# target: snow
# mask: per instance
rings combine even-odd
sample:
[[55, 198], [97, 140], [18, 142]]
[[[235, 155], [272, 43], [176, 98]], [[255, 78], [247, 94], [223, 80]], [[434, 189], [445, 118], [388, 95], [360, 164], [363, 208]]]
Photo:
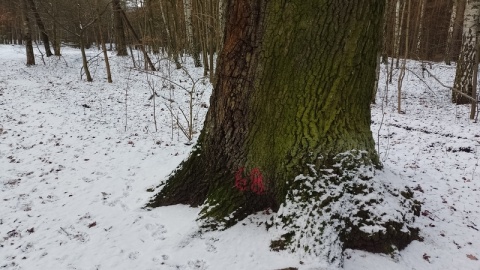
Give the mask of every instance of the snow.
[[[62, 58], [50, 57], [43, 63], [37, 55], [37, 66], [25, 67], [24, 46], [0, 45], [0, 269], [278, 269], [290, 267], [301, 269], [332, 269], [318, 258], [304, 258], [297, 254], [270, 251], [270, 242], [279, 233], [274, 230], [265, 231], [265, 223], [273, 214], [259, 213], [224, 231], [200, 232], [196, 219], [200, 209], [181, 205], [157, 208], [149, 211], [142, 208], [153, 194], [147, 190], [158, 185], [190, 152], [192, 144], [174, 124], [176, 117], [186, 125], [180, 109], [187, 111], [192, 80], [181, 70], [175, 70], [162, 61], [161, 78], [132, 68], [132, 59], [110, 56], [114, 83], [108, 85], [99, 52], [94, 49], [88, 51], [94, 80], [91, 84], [80, 78], [81, 62], [79, 49], [64, 48]], [[420, 228], [423, 242], [415, 241], [404, 250], [392, 255], [375, 254], [346, 250], [345, 269], [480, 269], [480, 223], [480, 171], [478, 167], [480, 151], [480, 125], [468, 119], [469, 107], [451, 105], [449, 91], [426, 74], [422, 77], [420, 63], [412, 61], [404, 81], [403, 114], [396, 113], [396, 83], [387, 86], [383, 69], [377, 103], [372, 108], [372, 129], [385, 170], [377, 175], [394, 188], [410, 187], [422, 204], [422, 215], [413, 223]], [[210, 85], [202, 78], [202, 69], [193, 68], [188, 59], [184, 59], [189, 74], [197, 81], [194, 107], [196, 132], [200, 129], [209, 99]], [[434, 63], [429, 71], [447, 85], [452, 85], [455, 68]], [[159, 96], [151, 100], [152, 91], [146, 79], [151, 79]], [[154, 128], [154, 103], [158, 131]]]

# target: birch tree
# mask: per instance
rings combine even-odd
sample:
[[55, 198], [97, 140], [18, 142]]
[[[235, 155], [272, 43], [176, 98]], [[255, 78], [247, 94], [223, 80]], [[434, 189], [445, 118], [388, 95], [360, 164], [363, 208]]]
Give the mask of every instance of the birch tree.
[[472, 102], [468, 97], [472, 95], [474, 68], [476, 63], [475, 59], [476, 51], [476, 41], [480, 16], [480, 0], [467, 0], [466, 3], [463, 21], [462, 43], [456, 71], [455, 79], [452, 92], [452, 102], [459, 104], [464, 104]]
[[452, 52], [455, 47], [456, 43], [455, 42], [455, 38], [457, 37], [457, 33], [462, 29], [464, 9], [465, 9], [465, 0], [454, 0], [452, 5], [450, 18], [447, 35], [444, 58], [447, 65], [451, 65], [452, 56]]
[[189, 50], [193, 58], [195, 67], [201, 67], [201, 62], [200, 55], [195, 45], [194, 38], [193, 20], [192, 15], [193, 17], [192, 10], [192, 0], [183, 0], [184, 7], [185, 19], [186, 35], [189, 48]]
[[419, 0], [420, 9], [417, 20], [417, 36], [415, 52], [415, 56], [418, 58], [420, 54], [420, 50], [423, 36], [424, 16], [425, 10], [425, 4], [426, 0]]

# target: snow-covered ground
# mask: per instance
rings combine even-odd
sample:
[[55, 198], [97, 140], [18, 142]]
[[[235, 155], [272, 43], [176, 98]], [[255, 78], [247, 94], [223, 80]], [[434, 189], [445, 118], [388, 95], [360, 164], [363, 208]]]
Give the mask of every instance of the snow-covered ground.
[[[206, 79], [201, 78], [203, 70], [192, 68], [185, 59], [188, 72], [175, 70], [164, 61], [158, 77], [133, 69], [131, 58], [110, 57], [114, 82], [108, 85], [99, 52], [91, 49], [93, 82], [89, 83], [80, 78], [81, 70], [80, 51], [65, 47], [62, 58], [50, 57], [43, 62], [38, 56], [36, 66], [26, 68], [23, 46], [0, 45], [0, 269], [276, 269], [294, 267], [300, 269], [325, 269], [321, 260], [299, 258], [296, 254], [270, 251], [269, 246], [275, 232], [265, 230], [264, 222], [271, 216], [261, 213], [250, 217], [227, 231], [199, 233], [196, 218], [199, 209], [178, 205], [147, 211], [141, 208], [153, 194], [147, 191], [172, 171], [189, 153], [192, 145], [176, 124], [177, 120], [187, 127], [183, 112], [188, 116], [190, 98], [186, 90], [192, 89], [192, 82], [196, 82], [193, 108], [194, 130], [199, 131], [206, 111], [211, 89]], [[396, 113], [396, 82], [386, 87], [383, 70], [377, 102], [373, 107], [372, 129], [385, 168], [387, 181], [404, 183], [414, 189], [417, 199], [423, 202], [422, 213], [416, 223], [421, 229], [422, 242], [416, 241], [394, 256], [347, 250], [344, 269], [480, 269], [480, 171], [478, 167], [480, 151], [480, 124], [468, 120], [468, 107], [451, 105], [449, 91], [441, 86], [430, 75], [423, 78], [419, 63], [411, 62], [404, 83], [403, 115]], [[447, 85], [452, 85], [455, 68], [436, 64], [429, 71]], [[152, 88], [159, 94], [151, 100]]]

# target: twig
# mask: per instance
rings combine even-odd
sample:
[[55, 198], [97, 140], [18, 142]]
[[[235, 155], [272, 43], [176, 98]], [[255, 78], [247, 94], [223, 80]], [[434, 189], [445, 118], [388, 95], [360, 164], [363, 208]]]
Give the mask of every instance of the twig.
[[44, 58], [44, 54], [43, 53], [40, 49], [37, 42], [35, 40], [34, 42], [35, 44], [37, 49], [41, 56], [41, 59], [44, 65], [46, 65]]
[[[436, 94], [433, 89], [429, 86], [425, 80], [424, 80], [414, 72], [414, 71], [407, 68], [405, 69], [414, 75], [422, 82], [426, 85], [428, 90], [430, 90], [436, 97]], [[424, 69], [422, 70], [426, 70], [428, 69]]]
[[442, 82], [434, 75], [427, 69], [425, 69], [429, 75], [435, 79], [440, 85], [451, 90], [456, 93], [464, 97], [473, 102], [476, 102], [477, 100], [471, 97], [467, 94], [466, 94], [459, 90], [453, 87], [450, 87], [446, 85]]
[[69, 233], [62, 227], [59, 228], [71, 239], [73, 239], [73, 238], [72, 234]]

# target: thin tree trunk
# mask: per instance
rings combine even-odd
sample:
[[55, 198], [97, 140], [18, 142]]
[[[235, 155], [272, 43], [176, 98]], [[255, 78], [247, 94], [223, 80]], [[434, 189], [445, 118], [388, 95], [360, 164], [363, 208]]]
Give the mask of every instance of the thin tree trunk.
[[451, 50], [453, 45], [454, 31], [455, 27], [455, 23], [457, 19], [457, 12], [458, 4], [457, 6], [458, 0], [453, 0], [453, 6], [452, 6], [450, 19], [448, 31], [447, 36], [445, 51], [445, 62], [447, 65], [451, 65]]
[[426, 0], [419, 0], [420, 9], [417, 21], [417, 40], [416, 44], [415, 53], [416, 58], [419, 58], [420, 56], [420, 51], [422, 42], [423, 34], [424, 20], [425, 4]]
[[215, 14], [214, 9], [213, 1], [211, 0], [210, 0], [208, 4], [209, 10], [211, 15], [208, 21], [209, 21], [209, 56], [210, 70], [209, 79], [212, 84], [216, 83], [215, 82], [214, 80], [215, 78], [215, 67], [214, 63], [215, 45], [216, 44], [215, 37], [216, 39], [215, 31], [216, 33], [214, 14]]
[[172, 42], [173, 52], [173, 58], [177, 69], [180, 69], [182, 66], [180, 62], [180, 50], [181, 44], [180, 40], [181, 32], [179, 26], [179, 18], [178, 20], [179, 13], [177, 9], [177, 1], [175, 0], [170, 0], [169, 2], [171, 7], [173, 20], [173, 27], [175, 35], [174, 34], [172, 38], [173, 44]]
[[60, 32], [58, 29], [58, 22], [57, 20], [58, 8], [56, 4], [55, 4], [51, 7], [52, 27], [52, 32], [51, 30], [53, 40], [52, 42], [52, 46], [54, 50], [54, 55], [57, 56], [61, 56], [61, 39]]
[[411, 4], [411, 0], [407, 0], [405, 1], [409, 1], [405, 4], [408, 5], [408, 11], [407, 9], [408, 14], [407, 16], [405, 36], [404, 55], [400, 72], [398, 80], [397, 97], [397, 112], [400, 113], [405, 113], [402, 109], [402, 86], [406, 70], [406, 64], [408, 56], [409, 50], [409, 32], [410, 24]]
[[218, 29], [218, 34], [219, 36], [217, 40], [218, 40], [218, 46], [217, 44], [218, 49], [216, 50], [221, 51], [222, 49], [224, 36], [225, 22], [226, 15], [225, 12], [226, 4], [226, 0], [218, 0], [218, 14], [219, 18]]
[[396, 66], [397, 70], [399, 68], [400, 48], [400, 44], [402, 33], [403, 22], [405, 3], [404, 5], [405, 0], [397, 0], [396, 4], [395, 15], [395, 20], [394, 41], [394, 59], [396, 59]]
[[145, 61], [148, 65], [152, 71], [156, 71], [156, 69], [149, 56], [145, 49], [145, 47], [135, 31], [124, 11], [121, 9], [122, 18], [123, 18], [126, 24], [130, 30], [135, 39], [135, 40], [143, 53], [145, 60]]
[[113, 15], [114, 19], [115, 37], [117, 55], [120, 56], [126, 56], [128, 55], [126, 47], [126, 41], [125, 34], [122, 17], [122, 10], [120, 2], [120, 0], [112, 0]]
[[36, 7], [35, 2], [32, 0], [27, 0], [29, 6], [35, 18], [36, 22], [37, 25], [40, 31], [41, 38], [45, 48], [46, 56], [49, 57], [53, 55], [50, 49], [49, 37], [48, 36], [45, 27]]
[[61, 44], [59, 35], [58, 33], [57, 24], [54, 20], [53, 25], [53, 30], [52, 28], [53, 36], [53, 40], [52, 45], [54, 49], [54, 55], [57, 56], [61, 56]]
[[204, 71], [203, 76], [207, 76], [210, 70], [208, 58], [208, 32], [206, 24], [205, 11], [203, 7], [202, 2], [201, 0], [194, 0], [197, 17], [199, 37], [199, 42], [200, 42]]
[[148, 43], [150, 43], [150, 47], [152, 51], [154, 54], [158, 54], [160, 52], [159, 45], [157, 41], [159, 35], [156, 33], [154, 25], [154, 12], [155, 12], [153, 4], [154, 4], [154, 0], [149, 0], [144, 2], [145, 4], [146, 9], [145, 20], [145, 32], [148, 37]]
[[28, 12], [27, 0], [21, 0], [21, 5], [23, 24], [23, 36], [25, 41], [26, 51], [26, 59], [27, 57], [26, 66], [35, 65], [35, 58], [33, 50], [32, 33]]
[[82, 31], [79, 36], [80, 43], [80, 47], [82, 58], [82, 65], [88, 82], [92, 82], [93, 80], [90, 73], [88, 65], [88, 62], [85, 50], [84, 32]]
[[106, 67], [107, 79], [108, 83], [112, 83], [112, 79], [110, 66], [109, 61], [108, 54], [105, 42], [103, 36], [101, 21], [101, 14], [99, 8], [98, 0], [96, 0], [97, 11], [98, 31], [100, 42], [103, 54]]
[[471, 101], [471, 106], [470, 119], [475, 119], [477, 111], [477, 105], [478, 101], [477, 96], [477, 90], [478, 86], [477, 82], [478, 74], [478, 68], [480, 57], [480, 43], [479, 39], [480, 37], [479, 33], [480, 29], [477, 28], [477, 32], [476, 36], [475, 47], [476, 54], [475, 55], [475, 64], [473, 70], [472, 91], [471, 97], [475, 99]]
[[392, 5], [393, 15], [395, 19], [394, 22], [392, 38], [393, 39], [392, 46], [392, 60], [391, 60], [389, 72], [388, 77], [388, 82], [392, 84], [393, 78], [393, 71], [395, 59], [397, 59], [397, 63], [398, 63], [398, 59], [400, 35], [399, 30], [398, 30], [400, 26], [400, 0], [393, 0]]
[[389, 26], [388, 21], [388, 17], [391, 13], [391, 6], [392, 0], [386, 0], [386, 10], [384, 13], [383, 19], [382, 36], [382, 40], [381, 59], [381, 63], [385, 64], [386, 66], [388, 63], [388, 46], [387, 42], [389, 34], [389, 30], [388, 32]]
[[192, 4], [192, 0], [183, 0], [184, 5], [185, 19], [186, 33], [189, 50], [193, 58], [195, 67], [201, 67], [201, 61], [200, 56], [198, 50], [196, 50], [194, 40], [193, 23]]
[[177, 69], [181, 68], [181, 65], [179, 61], [176, 35], [174, 33], [173, 29], [175, 29], [175, 21], [172, 23], [170, 19], [169, 13], [172, 13], [168, 11], [170, 11], [175, 8], [173, 6], [169, 9], [168, 5], [161, 2], [160, 3], [160, 11], [162, 18], [163, 23], [165, 27], [165, 30], [167, 34], [168, 42], [168, 53], [170, 57], [172, 57]]

